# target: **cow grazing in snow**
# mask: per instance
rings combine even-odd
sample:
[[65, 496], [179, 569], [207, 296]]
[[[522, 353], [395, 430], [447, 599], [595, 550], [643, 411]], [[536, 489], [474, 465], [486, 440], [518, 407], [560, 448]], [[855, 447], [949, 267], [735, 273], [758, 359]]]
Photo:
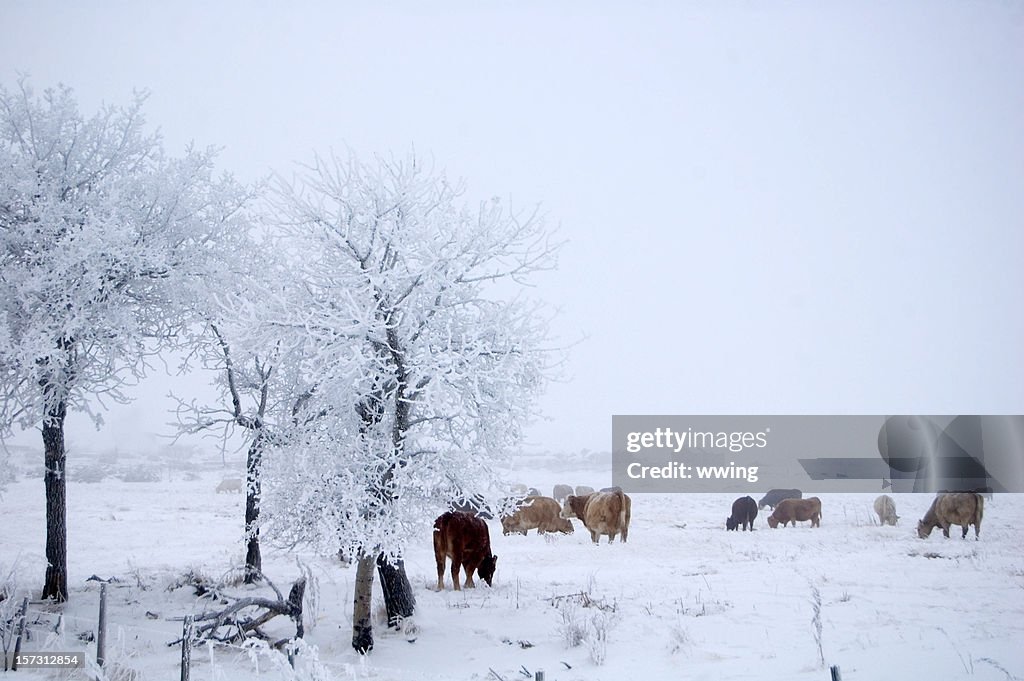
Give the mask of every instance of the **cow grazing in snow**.
[[941, 527], [946, 538], [950, 536], [949, 529], [951, 525], [960, 525], [962, 529], [962, 538], [966, 538], [970, 524], [974, 524], [976, 540], [978, 540], [983, 513], [984, 502], [981, 494], [970, 492], [941, 494], [937, 495], [923, 519], [919, 521], [917, 528], [919, 538], [927, 538], [935, 527]]
[[243, 488], [243, 481], [238, 478], [224, 478], [216, 487], [216, 493], [227, 492], [241, 492]]
[[771, 489], [758, 503], [759, 510], [763, 509], [767, 506], [773, 509], [784, 499], [802, 499], [802, 492], [797, 489]]
[[784, 527], [791, 522], [795, 528], [796, 521], [802, 522], [810, 519], [812, 527], [820, 527], [821, 503], [819, 497], [812, 497], [807, 499], [785, 499], [778, 502], [772, 514], [767, 520], [770, 527], [774, 529], [781, 523]]
[[939, 494], [956, 493], [974, 493], [981, 494], [984, 499], [991, 501], [993, 498], [993, 488], [990, 486], [985, 486], [983, 487], [978, 487], [968, 490], [939, 490]]
[[465, 588], [474, 588], [473, 575], [474, 571], [478, 571], [481, 578], [491, 587], [498, 556], [492, 555], [487, 524], [482, 520], [469, 513], [455, 512], [449, 511], [438, 517], [434, 524], [433, 540], [438, 578], [437, 590], [444, 590], [444, 570], [447, 557], [451, 559], [451, 574], [455, 590], [460, 591], [459, 576], [460, 568], [464, 568], [466, 576]]
[[896, 526], [899, 517], [896, 513], [895, 504], [894, 500], [888, 495], [881, 495], [875, 499], [873, 507], [875, 512], [879, 518], [880, 524]]
[[566, 497], [574, 493], [573, 487], [565, 484], [556, 484], [553, 488], [552, 497], [561, 504]]
[[735, 500], [732, 505], [732, 514], [726, 521], [727, 530], [737, 530], [741, 524], [744, 531], [753, 530], [754, 520], [758, 513], [757, 503], [749, 495]]
[[575, 496], [585, 496], [594, 493], [594, 488], [584, 485], [578, 485], [575, 489]]
[[590, 532], [593, 542], [597, 544], [601, 535], [608, 535], [610, 544], [619, 533], [624, 544], [627, 540], [631, 511], [631, 498], [622, 491], [609, 493], [595, 492], [584, 496], [570, 495], [564, 500], [561, 517], [566, 519], [579, 518]]
[[574, 529], [570, 521], [560, 516], [561, 507], [558, 502], [551, 498], [540, 496], [530, 496], [512, 513], [501, 518], [503, 534], [519, 533], [526, 535], [528, 530], [536, 529], [540, 535], [549, 532], [573, 533]]

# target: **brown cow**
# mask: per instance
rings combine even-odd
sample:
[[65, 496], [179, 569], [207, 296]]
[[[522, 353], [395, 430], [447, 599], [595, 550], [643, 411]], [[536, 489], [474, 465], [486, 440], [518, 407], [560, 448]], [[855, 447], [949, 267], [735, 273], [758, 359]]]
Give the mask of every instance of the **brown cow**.
[[962, 526], [962, 538], [966, 538], [970, 524], [974, 524], [976, 541], [980, 532], [980, 526], [982, 519], [984, 502], [981, 494], [967, 492], [942, 494], [937, 495], [923, 519], [919, 521], [917, 528], [919, 537], [923, 539], [929, 537], [934, 527], [942, 527], [944, 536], [950, 538], [949, 527], [954, 524]]
[[597, 492], [582, 496], [570, 495], [565, 500], [561, 514], [562, 519], [579, 518], [590, 532], [593, 542], [597, 544], [601, 535], [608, 535], [610, 544], [617, 534], [621, 533], [621, 540], [624, 544], [627, 540], [631, 511], [631, 498], [621, 491], [607, 493]]
[[488, 527], [484, 521], [468, 513], [448, 511], [435, 519], [433, 539], [438, 578], [437, 590], [444, 590], [444, 572], [446, 558], [451, 558], [451, 573], [455, 591], [460, 590], [459, 579], [460, 566], [465, 568], [466, 578], [465, 584], [466, 588], [474, 588], [473, 573], [477, 570], [487, 585], [491, 586], [497, 559], [491, 552]]
[[772, 514], [767, 520], [770, 527], [774, 529], [781, 522], [784, 527], [791, 522], [795, 528], [795, 522], [811, 520], [811, 527], [820, 527], [821, 503], [819, 497], [811, 497], [806, 499], [785, 499], [778, 502]]
[[524, 501], [514, 512], [501, 518], [503, 534], [520, 533], [524, 535], [531, 529], [537, 529], [538, 533], [553, 532], [570, 533], [574, 531], [571, 521], [560, 517], [561, 506], [552, 498], [540, 496], [529, 496]]

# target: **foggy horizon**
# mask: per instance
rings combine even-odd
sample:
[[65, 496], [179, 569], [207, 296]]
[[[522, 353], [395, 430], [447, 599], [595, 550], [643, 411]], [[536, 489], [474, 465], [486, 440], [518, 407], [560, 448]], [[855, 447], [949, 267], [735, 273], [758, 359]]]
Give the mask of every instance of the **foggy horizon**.
[[[37, 92], [62, 82], [73, 88], [83, 113], [130, 100], [133, 89], [146, 89], [148, 129], [160, 128], [168, 154], [179, 155], [188, 143], [223, 147], [216, 166], [246, 181], [291, 170], [317, 153], [352, 150], [361, 158], [413, 150], [467, 185], [468, 204], [498, 196], [515, 208], [540, 204], [564, 245], [557, 271], [542, 274], [528, 292], [561, 312], [551, 325], [558, 344], [571, 346], [565, 380], [552, 383], [539, 405], [546, 419], [528, 428], [525, 450], [610, 451], [612, 414], [1018, 414], [1024, 412], [1024, 323], [1020, 312], [1024, 278], [1024, 78], [1024, 11], [1002, 3], [911, 3], [897, 6], [703, 5], [518, 4], [368, 7], [304, 3], [288, 11], [263, 4], [156, 6], [109, 2], [92, 6], [17, 2], [0, 9], [9, 34], [0, 47], [0, 82], [10, 90], [22, 73]], [[68, 450], [155, 447], [151, 433], [169, 434], [166, 392], [198, 396], [208, 379], [200, 372], [184, 380], [152, 376], [137, 390], [135, 403], [106, 412], [106, 426], [97, 433], [83, 413], [68, 414]], [[38, 432], [25, 432], [8, 441], [16, 445], [39, 445]]]

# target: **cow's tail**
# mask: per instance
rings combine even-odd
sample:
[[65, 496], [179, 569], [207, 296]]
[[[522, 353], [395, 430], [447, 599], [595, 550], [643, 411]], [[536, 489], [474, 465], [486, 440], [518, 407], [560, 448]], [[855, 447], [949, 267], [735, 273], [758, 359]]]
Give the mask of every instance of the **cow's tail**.
[[980, 526], [983, 515], [984, 497], [979, 493], [975, 493], [976, 501], [976, 507], [974, 517], [974, 523], [976, 528]]

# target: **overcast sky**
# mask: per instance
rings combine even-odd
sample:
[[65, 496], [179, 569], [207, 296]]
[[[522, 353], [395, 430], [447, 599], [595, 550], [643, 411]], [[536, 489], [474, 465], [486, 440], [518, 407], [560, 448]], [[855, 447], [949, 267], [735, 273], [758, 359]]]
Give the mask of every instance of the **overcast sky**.
[[[60, 82], [73, 86], [86, 113], [103, 103], [126, 103], [135, 87], [152, 91], [146, 111], [174, 154], [189, 141], [223, 146], [220, 165], [248, 181], [324, 150], [351, 148], [362, 156], [414, 148], [468, 183], [470, 200], [498, 195], [520, 206], [541, 202], [566, 243], [559, 270], [540, 278], [535, 293], [561, 310], [554, 328], [563, 343], [576, 342], [565, 382], [553, 385], [541, 405], [547, 419], [528, 430], [532, 447], [609, 449], [612, 414], [817, 413], [1023, 413], [1024, 392], [1024, 4], [1010, 2], [922, 3], [635, 2], [293, 3], [1, 2], [0, 81], [10, 88], [23, 72], [37, 89]], [[79, 416], [69, 422], [69, 446], [149, 446], [146, 432], [167, 431], [166, 379], [156, 378], [141, 389], [145, 399], [112, 413], [98, 434]]]

